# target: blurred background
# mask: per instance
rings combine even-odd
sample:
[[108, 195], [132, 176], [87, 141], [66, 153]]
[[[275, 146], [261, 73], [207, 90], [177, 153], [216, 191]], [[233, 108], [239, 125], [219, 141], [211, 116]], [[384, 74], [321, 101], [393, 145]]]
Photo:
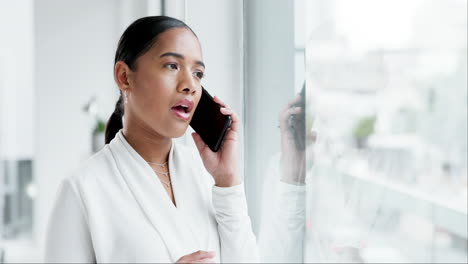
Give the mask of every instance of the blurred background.
[[[277, 230], [266, 228], [271, 219], [264, 216], [272, 204], [268, 196], [288, 201], [277, 189], [267, 186], [278, 179], [269, 177], [278, 154], [282, 152], [278, 115], [306, 82], [305, 137], [309, 139], [312, 131], [316, 133], [316, 140], [306, 140], [306, 180], [300, 191], [305, 191], [305, 201], [299, 213], [283, 224], [300, 220], [300, 231], [293, 239], [280, 241], [284, 247], [301, 248], [300, 256], [286, 255], [283, 261], [330, 262], [467, 262], [467, 100], [467, 0], [461, 0], [217, 0], [0, 0], [0, 262], [41, 262], [46, 224], [60, 181], [73, 174], [77, 167], [103, 146], [104, 127], [118, 97], [118, 91], [113, 79], [113, 61], [118, 39], [128, 25], [141, 16], [165, 14], [184, 20], [197, 34], [201, 42], [207, 71], [203, 84], [211, 94], [221, 97], [243, 118], [241, 161], [253, 228], [264, 255], [270, 255], [276, 241], [263, 239], [259, 232], [268, 232], [274, 239]], [[193, 145], [189, 135], [176, 139], [184, 144]]]
[[311, 6], [307, 10], [306, 70], [310, 115], [318, 135], [314, 150], [313, 168], [308, 171], [308, 192], [307, 219], [310, 225], [306, 230], [305, 259], [337, 262], [467, 262], [467, 0], [423, 0], [401, 1], [342, 0], [322, 1], [306, 1]]

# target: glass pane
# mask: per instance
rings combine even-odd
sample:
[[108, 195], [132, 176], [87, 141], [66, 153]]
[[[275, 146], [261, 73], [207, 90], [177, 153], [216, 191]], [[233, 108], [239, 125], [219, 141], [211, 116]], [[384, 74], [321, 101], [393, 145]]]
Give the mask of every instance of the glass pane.
[[317, 133], [317, 141], [308, 147], [308, 155], [305, 261], [362, 262], [467, 262], [467, 37], [467, 1], [446, 1], [348, 1], [344, 0], [322, 1], [308, 1], [307, 15], [316, 18], [308, 20], [306, 51], [306, 76], [308, 84], [308, 120], [313, 123], [312, 130]]
[[287, 263], [303, 261], [303, 250], [305, 191], [305, 90], [304, 83], [305, 61], [304, 37], [305, 33], [305, 1], [267, 0], [269, 1], [247, 1], [246, 26], [247, 35], [246, 64], [246, 84], [245, 88], [246, 98], [245, 118], [246, 122], [245, 145], [246, 164], [245, 169], [245, 177], [250, 213], [258, 241], [260, 257], [263, 262]]

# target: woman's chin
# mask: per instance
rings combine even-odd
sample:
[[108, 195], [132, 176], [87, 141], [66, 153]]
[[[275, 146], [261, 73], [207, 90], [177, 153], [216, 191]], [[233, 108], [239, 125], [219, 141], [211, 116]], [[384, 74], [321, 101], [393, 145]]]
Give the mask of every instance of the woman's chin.
[[189, 125], [186, 125], [182, 127], [177, 127], [172, 130], [171, 132], [172, 132], [170, 137], [173, 138], [178, 138], [183, 136], [187, 130], [188, 126]]

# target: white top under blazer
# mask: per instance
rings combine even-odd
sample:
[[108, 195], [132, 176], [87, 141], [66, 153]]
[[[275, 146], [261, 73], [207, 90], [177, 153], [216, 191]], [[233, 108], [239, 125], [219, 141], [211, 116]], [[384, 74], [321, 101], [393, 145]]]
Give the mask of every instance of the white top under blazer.
[[179, 144], [173, 141], [169, 155], [168, 164], [177, 207], [173, 204], [153, 170], [126, 140], [120, 130], [113, 140], [84, 164], [76, 174], [63, 180], [48, 224], [45, 253], [45, 262], [158, 262], [173, 263], [185, 255], [201, 250], [211, 250], [216, 252], [215, 262], [258, 262], [259, 259], [255, 236], [252, 231], [251, 222], [247, 212], [247, 206], [243, 184], [227, 188], [215, 187], [213, 178], [204, 167], [198, 151]]

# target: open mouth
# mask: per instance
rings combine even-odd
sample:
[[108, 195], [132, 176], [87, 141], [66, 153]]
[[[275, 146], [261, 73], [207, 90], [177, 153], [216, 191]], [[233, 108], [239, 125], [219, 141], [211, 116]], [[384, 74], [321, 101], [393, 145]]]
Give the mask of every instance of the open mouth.
[[189, 120], [191, 111], [192, 111], [194, 105], [193, 101], [186, 99], [180, 100], [177, 104], [172, 107], [171, 106], [171, 110], [177, 117], [182, 119], [186, 121]]
[[189, 107], [186, 105], [180, 105], [178, 106], [172, 107], [173, 110], [186, 113], [189, 113]]

